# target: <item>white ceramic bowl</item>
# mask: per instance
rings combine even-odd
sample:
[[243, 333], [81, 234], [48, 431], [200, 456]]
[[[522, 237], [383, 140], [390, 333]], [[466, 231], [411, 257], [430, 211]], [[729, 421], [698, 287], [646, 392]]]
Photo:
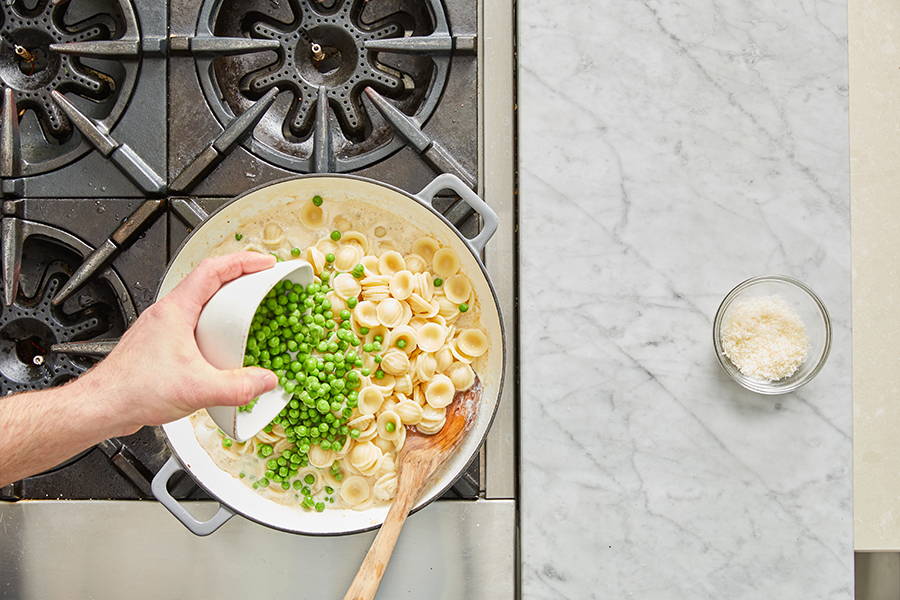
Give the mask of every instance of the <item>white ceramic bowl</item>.
[[[242, 366], [250, 326], [256, 310], [269, 291], [280, 282], [285, 280], [304, 285], [312, 283], [314, 276], [312, 268], [306, 261], [298, 259], [274, 264], [272, 268], [243, 276], [225, 284], [205, 305], [200, 315], [195, 331], [195, 335], [200, 351], [209, 363], [220, 369], [236, 369]], [[275, 389], [260, 396], [252, 411], [240, 411], [234, 406], [217, 406], [206, 409], [214, 422], [230, 437], [240, 442], [248, 440], [265, 427], [289, 402], [290, 396], [278, 385]]]

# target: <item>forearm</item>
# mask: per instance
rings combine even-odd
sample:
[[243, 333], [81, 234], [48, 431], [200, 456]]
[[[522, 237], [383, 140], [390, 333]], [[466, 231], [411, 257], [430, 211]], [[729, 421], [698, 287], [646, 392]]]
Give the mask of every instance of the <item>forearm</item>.
[[0, 486], [53, 467], [79, 452], [107, 438], [130, 433], [132, 429], [115, 411], [115, 404], [107, 391], [101, 389], [88, 376], [61, 387], [0, 398]]

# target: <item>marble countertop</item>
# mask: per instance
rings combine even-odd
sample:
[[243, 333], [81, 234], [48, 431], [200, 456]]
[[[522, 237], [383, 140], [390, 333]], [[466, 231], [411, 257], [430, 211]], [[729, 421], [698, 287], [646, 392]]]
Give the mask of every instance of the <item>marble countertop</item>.
[[[851, 598], [852, 592], [850, 317], [850, 269], [847, 105], [847, 7], [845, 2], [710, 0], [571, 0], [567, 2], [519, 1], [519, 86], [522, 412], [521, 446], [523, 598], [634, 598], [638, 599]], [[780, 397], [759, 397], [737, 387], [719, 369], [712, 348], [711, 329], [715, 308], [729, 289], [747, 277], [773, 273], [790, 274], [808, 283], [826, 301], [834, 324], [834, 346], [828, 363], [817, 379], [797, 393]]]

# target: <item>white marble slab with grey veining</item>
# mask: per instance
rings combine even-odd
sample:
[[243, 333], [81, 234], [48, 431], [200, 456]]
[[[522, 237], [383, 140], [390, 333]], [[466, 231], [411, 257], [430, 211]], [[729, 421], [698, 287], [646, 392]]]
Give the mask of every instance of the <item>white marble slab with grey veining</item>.
[[[564, 2], [519, 0], [522, 366], [522, 586], [525, 599], [633, 598], [642, 600], [850, 598], [852, 594], [849, 196], [848, 188], [846, 2], [819, 0], [571, 0]], [[742, 391], [720, 371], [712, 349], [713, 314], [726, 291], [748, 276], [787, 273], [807, 282], [825, 300], [835, 324], [833, 352], [823, 373], [799, 393], [772, 399]]]

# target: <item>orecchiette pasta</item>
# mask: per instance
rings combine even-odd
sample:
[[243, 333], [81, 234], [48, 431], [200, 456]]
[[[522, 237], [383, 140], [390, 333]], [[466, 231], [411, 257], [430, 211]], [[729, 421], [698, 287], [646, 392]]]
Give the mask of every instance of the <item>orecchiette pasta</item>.
[[377, 317], [379, 322], [387, 328], [393, 328], [399, 326], [402, 322], [404, 315], [403, 307], [401, 301], [394, 298], [388, 298], [378, 303], [377, 308]]
[[423, 271], [427, 268], [427, 264], [424, 258], [417, 254], [410, 254], [403, 257], [407, 265], [407, 269], [413, 273], [419, 273]]
[[316, 274], [320, 274], [324, 269], [326, 262], [324, 254], [315, 247], [309, 246], [303, 256], [307, 262], [309, 262]]
[[366, 415], [370, 415], [376, 413], [381, 407], [384, 400], [384, 396], [382, 390], [373, 385], [367, 385], [360, 390], [358, 394], [358, 408], [361, 414]]
[[[346, 479], [341, 486], [340, 495], [344, 503], [351, 507], [357, 506], [363, 503], [369, 499], [370, 492], [368, 480], [363, 477], [359, 476], [351, 476]], [[378, 492], [384, 494], [387, 488], [382, 484], [382, 488], [378, 488]], [[396, 483], [394, 486], [394, 492], [396, 492]]]
[[468, 390], [474, 384], [475, 378], [475, 373], [469, 364], [458, 362], [454, 362], [446, 371], [448, 376], [452, 382], [454, 387], [458, 391]]
[[343, 233], [342, 236], [341, 241], [345, 243], [352, 243], [358, 245], [364, 252], [368, 252], [369, 248], [368, 240], [366, 236], [360, 232], [351, 230]]
[[[406, 326], [402, 326], [392, 330], [388, 338], [388, 346], [402, 348], [407, 354], [411, 354], [417, 347], [417, 333], [412, 327]], [[402, 347], [400, 343], [402, 341]]]
[[395, 382], [394, 391], [401, 394], [408, 394], [412, 393], [413, 388], [411, 375], [408, 373], [402, 375], [395, 378]]
[[332, 451], [327, 451], [323, 450], [318, 446], [312, 446], [310, 449], [308, 454], [309, 458], [309, 464], [315, 467], [324, 468], [330, 466], [335, 457]]
[[426, 387], [425, 392], [426, 402], [431, 406], [435, 408], [444, 408], [451, 403], [455, 394], [455, 388], [453, 383], [450, 378], [443, 374], [439, 374], [431, 378]]
[[380, 323], [378, 315], [378, 307], [373, 301], [360, 301], [352, 313], [358, 323], [365, 327], [374, 327], [379, 325]]
[[448, 248], [442, 248], [435, 252], [433, 257], [432, 264], [434, 271], [437, 275], [445, 280], [456, 274], [460, 267], [460, 263], [459, 259], [454, 251]]
[[311, 203], [304, 203], [301, 208], [299, 215], [299, 219], [303, 225], [312, 230], [319, 230], [324, 224], [324, 211], [319, 207]]
[[420, 432], [427, 434], [434, 434], [440, 431], [443, 427], [446, 421], [446, 408], [437, 408], [427, 405], [423, 408], [423, 413], [422, 420], [416, 425], [416, 429]]
[[473, 357], [478, 357], [482, 355], [487, 351], [488, 345], [487, 337], [484, 332], [478, 329], [465, 329], [458, 334], [457, 345], [458, 349], [467, 355]]
[[[290, 203], [290, 218], [267, 213], [221, 244], [222, 253], [241, 248], [273, 254], [281, 260], [303, 259], [312, 266], [317, 287], [295, 300], [279, 298], [279, 308], [270, 312], [289, 320], [291, 331], [276, 326], [281, 342], [265, 339], [266, 368], [285, 373], [296, 389], [292, 402], [278, 420], [245, 443], [225, 439], [206, 414], [191, 416], [198, 439], [221, 467], [272, 500], [321, 510], [321, 506], [360, 510], [391, 500], [397, 494], [397, 458], [409, 435], [434, 435], [445, 426], [448, 408], [458, 394], [473, 388], [483, 358], [492, 348], [481, 323], [479, 299], [463, 263], [469, 255], [456, 253], [458, 245], [411, 227], [398, 227], [396, 217], [386, 220], [379, 208], [353, 201], [323, 198]], [[307, 304], [314, 298], [315, 310]]]
[[401, 436], [401, 430], [405, 431], [403, 424], [398, 414], [391, 410], [387, 410], [380, 413], [377, 420], [378, 424], [378, 434], [381, 438], [393, 441]]
[[406, 266], [402, 255], [395, 251], [391, 250], [383, 253], [380, 257], [378, 263], [380, 273], [384, 275], [391, 275], [400, 271], [405, 270]]
[[332, 284], [334, 292], [336, 295], [345, 300], [352, 297], [357, 297], [361, 290], [360, 282], [349, 273], [341, 273], [333, 278]]
[[[394, 450], [395, 446], [394, 442], [383, 437], [379, 435], [372, 442], [381, 450], [382, 456], [387, 455]], [[367, 475], [371, 475], [374, 473], [367, 473]], [[380, 462], [378, 467], [380, 470]]]
[[351, 450], [348, 456], [351, 465], [362, 475], [371, 475], [377, 471], [383, 454], [382, 450], [374, 442], [369, 441], [356, 444]]
[[263, 230], [263, 243], [270, 248], [276, 248], [284, 242], [284, 232], [281, 226], [276, 223], [271, 222], [266, 224]]
[[412, 252], [420, 256], [426, 261], [430, 261], [435, 253], [440, 247], [439, 242], [433, 238], [428, 236], [424, 236], [415, 241], [412, 246]]
[[425, 352], [437, 352], [444, 345], [447, 335], [447, 328], [433, 322], [423, 325], [417, 332], [417, 345]]
[[334, 267], [339, 271], [349, 271], [355, 267], [362, 259], [364, 255], [362, 247], [354, 243], [344, 243], [339, 246], [334, 254], [335, 256]]
[[394, 411], [400, 418], [404, 425], [415, 425], [422, 420], [422, 407], [417, 403], [411, 400], [405, 400], [400, 402], [394, 407]]
[[413, 273], [408, 270], [402, 270], [397, 272], [391, 277], [389, 286], [390, 294], [396, 299], [401, 301], [409, 298], [412, 293], [416, 282]]
[[443, 285], [443, 290], [446, 297], [452, 302], [458, 305], [465, 302], [469, 299], [472, 289], [470, 281], [464, 274], [459, 273], [446, 280]]
[[373, 492], [376, 498], [383, 501], [387, 501], [391, 499], [396, 495], [397, 487], [397, 477], [396, 472], [392, 471], [381, 476], [376, 480], [373, 488]]
[[444, 346], [436, 352], [435, 356], [437, 363], [437, 371], [442, 372], [446, 371], [454, 361], [454, 358], [451, 351], [447, 346]]
[[410, 363], [408, 355], [400, 349], [392, 350], [384, 354], [382, 358], [381, 367], [386, 373], [393, 375], [403, 375], [409, 371]]
[[358, 437], [356, 439], [361, 442], [364, 442], [373, 439], [377, 434], [377, 426], [374, 414], [363, 414], [347, 422], [348, 428], [359, 431]]

